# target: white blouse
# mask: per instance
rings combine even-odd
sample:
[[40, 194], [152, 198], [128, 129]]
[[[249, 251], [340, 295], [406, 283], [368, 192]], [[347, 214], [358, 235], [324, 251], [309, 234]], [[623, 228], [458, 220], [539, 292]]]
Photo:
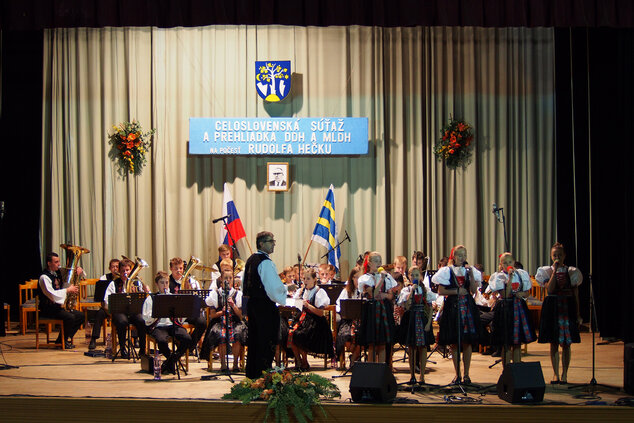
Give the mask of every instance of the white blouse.
[[[432, 282], [437, 285], [450, 286], [451, 269], [453, 272], [456, 276], [466, 276], [466, 267], [456, 267], [452, 265], [450, 266], [445, 266], [441, 268], [436, 272], [432, 278]], [[482, 282], [482, 276], [480, 271], [473, 267], [471, 267], [471, 274], [477, 283], [477, 286], [480, 287]]]
[[[218, 309], [219, 305], [218, 299], [221, 291], [212, 290], [205, 300], [206, 305], [215, 309]], [[228, 297], [233, 296], [236, 292], [234, 300], [235, 304], [238, 308], [242, 308], [242, 295], [243, 297], [242, 291], [236, 291], [233, 287], [229, 292]]]
[[[403, 307], [407, 301], [413, 289], [416, 288], [418, 294], [422, 294], [422, 288], [418, 286], [414, 285], [409, 285], [401, 290], [397, 301], [397, 305]], [[429, 290], [426, 290], [426, 302], [429, 304], [433, 303], [438, 296]]]
[[[330, 299], [328, 295], [325, 290], [321, 289], [316, 285], [314, 288], [310, 290], [304, 289], [301, 299], [305, 300], [310, 302], [314, 295], [315, 299], [314, 306], [321, 309], [330, 304]], [[299, 294], [301, 289], [295, 293], [294, 298], [298, 299], [300, 298]]]
[[[359, 277], [358, 284], [358, 288], [359, 292], [363, 293], [366, 286], [370, 287], [374, 287], [379, 281], [382, 275], [378, 273], [374, 274], [370, 273], [367, 273]], [[385, 292], [397, 286], [397, 283], [391, 275], [387, 274], [384, 284], [385, 286]]]
[[[518, 290], [514, 290], [514, 292], [521, 291], [527, 291], [531, 289], [532, 285], [529, 274], [525, 270], [521, 269], [516, 269], [512, 277], [511, 283], [515, 282], [520, 283], [520, 287]], [[489, 280], [489, 286], [492, 291], [499, 291], [504, 290], [506, 284], [508, 280], [508, 275], [502, 271], [492, 274]]]
[[[564, 267], [559, 267], [558, 272], [568, 272], [570, 279], [572, 287], [579, 286], [583, 280], [583, 276], [580, 270], [575, 267], [571, 266], [562, 266]], [[554, 270], [553, 266], [544, 266], [538, 268], [535, 277], [536, 281], [542, 286], [546, 285], [550, 279]]]

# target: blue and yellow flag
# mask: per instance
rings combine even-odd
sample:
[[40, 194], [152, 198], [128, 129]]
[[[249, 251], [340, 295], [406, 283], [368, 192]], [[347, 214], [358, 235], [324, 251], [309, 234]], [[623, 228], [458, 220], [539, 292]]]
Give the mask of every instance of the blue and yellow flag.
[[341, 254], [340, 249], [337, 245], [338, 234], [336, 229], [335, 218], [335, 207], [334, 188], [332, 184], [331, 184], [322, 208], [314, 230], [311, 239], [322, 245], [326, 248], [330, 250], [328, 256], [328, 263], [334, 265], [338, 272], [339, 270], [339, 261]]

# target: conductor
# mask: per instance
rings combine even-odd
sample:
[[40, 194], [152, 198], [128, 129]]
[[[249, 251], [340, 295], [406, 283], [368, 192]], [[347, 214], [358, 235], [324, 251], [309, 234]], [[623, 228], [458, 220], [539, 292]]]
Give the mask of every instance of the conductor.
[[264, 231], [257, 234], [256, 239], [256, 246], [258, 251], [250, 256], [245, 265], [243, 294], [248, 298], [247, 308], [248, 328], [246, 376], [252, 379], [256, 379], [261, 376], [262, 372], [271, 368], [278, 336], [280, 318], [276, 303], [285, 304], [287, 293], [286, 287], [280, 279], [275, 264], [269, 259], [269, 254], [273, 253], [275, 245], [274, 234]]

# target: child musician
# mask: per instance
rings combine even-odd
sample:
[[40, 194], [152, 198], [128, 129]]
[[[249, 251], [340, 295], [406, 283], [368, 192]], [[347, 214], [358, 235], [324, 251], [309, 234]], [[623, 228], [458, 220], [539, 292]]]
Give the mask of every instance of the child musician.
[[[351, 365], [357, 360], [360, 354], [360, 346], [355, 343], [356, 332], [360, 324], [360, 319], [342, 319], [339, 321], [336, 341], [336, 356], [339, 357], [344, 354], [346, 348], [352, 352], [351, 361]], [[336, 301], [336, 310], [338, 314], [341, 313], [341, 300], [354, 299], [360, 299], [361, 295], [358, 289], [358, 281], [361, 274], [361, 270], [353, 267], [345, 287], [341, 292]]]
[[[162, 318], [158, 319], [152, 317], [153, 302], [156, 295], [169, 295], [169, 275], [165, 272], [159, 271], [155, 277], [155, 282], [159, 291], [156, 294], [148, 295], [143, 305], [143, 318], [147, 326], [147, 332], [156, 339], [160, 351], [167, 359], [163, 364], [161, 368], [162, 373], [166, 374], [170, 373], [175, 374], [177, 364], [179, 359], [187, 350], [192, 344], [192, 340], [186, 329], [183, 328], [178, 321], [174, 322], [168, 318]], [[173, 355], [167, 341], [173, 332], [179, 345]], [[122, 275], [124, 271], [122, 266]]]
[[401, 322], [399, 339], [401, 343], [408, 347], [410, 374], [411, 378], [409, 384], [413, 385], [417, 383], [415, 375], [416, 360], [417, 356], [419, 360], [420, 376], [419, 384], [424, 384], [425, 380], [424, 376], [427, 359], [427, 350], [435, 341], [431, 327], [433, 318], [431, 305], [434, 300], [434, 296], [432, 292], [425, 287], [419, 266], [412, 266], [409, 271], [412, 284], [404, 288], [399, 295], [398, 303], [405, 309]]
[[460, 370], [458, 360], [458, 346], [459, 340], [462, 348], [462, 357], [464, 368], [463, 383], [471, 383], [469, 372], [473, 345], [477, 345], [480, 338], [481, 328], [478, 310], [473, 297], [482, 280], [481, 272], [466, 263], [467, 251], [463, 245], [453, 247], [448, 261], [448, 265], [440, 268], [432, 278], [432, 282], [439, 285], [438, 294], [446, 296], [444, 302], [442, 315], [439, 324], [439, 345], [451, 345], [452, 355], [456, 376], [452, 383], [460, 383]]
[[363, 306], [361, 326], [357, 343], [368, 348], [368, 360], [374, 362], [385, 362], [386, 356], [386, 346], [394, 343], [394, 320], [392, 303], [395, 297], [393, 289], [397, 287], [397, 282], [381, 267], [382, 259], [381, 255], [376, 251], [368, 254], [367, 260], [364, 264], [365, 274], [360, 277], [358, 282], [359, 290], [363, 296], [371, 300]]
[[326, 355], [330, 358], [334, 357], [332, 332], [326, 318], [323, 314], [323, 308], [331, 303], [326, 291], [317, 286], [317, 272], [312, 269], [304, 271], [304, 287], [296, 293], [295, 298], [303, 300], [303, 308], [300, 316], [288, 332], [288, 344], [293, 351], [298, 369], [305, 371], [310, 369], [307, 359], [307, 352]]
[[234, 361], [232, 371], [238, 371], [238, 361], [247, 340], [247, 327], [243, 320], [242, 309], [242, 291], [236, 289], [237, 284], [232, 287], [234, 280], [233, 271], [224, 269], [220, 277], [221, 287], [216, 291], [212, 291], [206, 299], [206, 303], [210, 308], [210, 316], [211, 320], [201, 353], [201, 358], [208, 360], [213, 349], [217, 346], [221, 362], [221, 370], [225, 372], [228, 368], [226, 361], [227, 340], [231, 347]]
[[530, 321], [528, 308], [525, 299], [529, 294], [532, 285], [530, 277], [526, 271], [514, 267], [515, 260], [510, 252], [506, 252], [500, 255], [499, 271], [490, 276], [489, 285], [492, 291], [499, 293], [499, 299], [494, 310], [492, 344], [498, 346], [503, 345], [503, 363], [505, 367], [510, 362], [511, 356], [514, 363], [521, 362], [521, 344], [533, 342], [536, 338], [535, 333]]
[[[580, 343], [580, 337], [578, 325], [582, 322], [579, 313], [578, 286], [582, 283], [583, 277], [581, 273], [577, 268], [564, 265], [565, 256], [564, 245], [557, 242], [551, 248], [552, 265], [538, 268], [535, 277], [536, 281], [547, 289], [547, 295], [542, 306], [538, 343], [550, 343], [550, 351], [551, 361], [554, 373], [551, 384], [567, 383], [567, 374], [571, 356], [571, 343]], [[559, 346], [561, 347], [562, 374], [559, 378]]]
[[[130, 358], [129, 352], [126, 349], [127, 331], [128, 325], [132, 324], [136, 327], [139, 341], [139, 350], [142, 355], [145, 352], [146, 330], [144, 318], [141, 314], [132, 315], [128, 316], [123, 313], [111, 313], [112, 317], [112, 322], [115, 326], [120, 345], [121, 353], [121, 358]], [[104, 295], [104, 301], [106, 308], [109, 308], [109, 299], [110, 295], [115, 294], [127, 293], [128, 277], [134, 267], [134, 263], [130, 259], [125, 259], [119, 262], [119, 268], [120, 276], [109, 284]], [[143, 290], [148, 290], [147, 286], [143, 285]], [[140, 290], [142, 288], [135, 288]]]

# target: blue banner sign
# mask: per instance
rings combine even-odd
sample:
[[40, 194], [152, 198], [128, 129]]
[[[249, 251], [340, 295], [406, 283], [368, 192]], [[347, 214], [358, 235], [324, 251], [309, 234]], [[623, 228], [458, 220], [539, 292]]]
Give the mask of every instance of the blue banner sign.
[[368, 118], [358, 118], [347, 117], [343, 118], [190, 118], [189, 147], [189, 154], [218, 155], [283, 155], [287, 156], [318, 155], [359, 155], [368, 153]]

